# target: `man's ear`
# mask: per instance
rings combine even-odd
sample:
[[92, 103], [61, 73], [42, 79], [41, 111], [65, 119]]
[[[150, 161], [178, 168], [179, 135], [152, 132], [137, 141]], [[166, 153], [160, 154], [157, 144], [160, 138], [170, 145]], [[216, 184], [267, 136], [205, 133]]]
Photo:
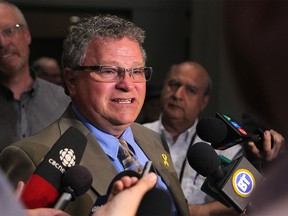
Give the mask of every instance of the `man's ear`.
[[202, 108], [201, 106], [201, 111], [203, 111], [205, 109], [209, 102], [209, 98], [211, 97], [208, 96], [204, 96], [203, 99]]
[[29, 27], [24, 27], [23, 30], [24, 37], [28, 45], [32, 44], [31, 43], [31, 39], [32, 41], [30, 32], [28, 28]]
[[66, 93], [72, 97], [73, 97], [74, 94], [75, 96], [75, 81], [76, 79], [74, 71], [71, 70], [71, 68], [65, 68], [64, 71], [64, 75], [65, 89]]

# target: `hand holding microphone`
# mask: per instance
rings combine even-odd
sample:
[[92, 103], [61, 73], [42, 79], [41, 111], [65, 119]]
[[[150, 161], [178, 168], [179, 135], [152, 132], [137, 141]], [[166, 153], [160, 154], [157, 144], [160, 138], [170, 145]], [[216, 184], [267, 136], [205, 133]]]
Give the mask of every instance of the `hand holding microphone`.
[[63, 193], [62, 194], [54, 206], [55, 210], [56, 209], [64, 210], [70, 201], [74, 201], [76, 197], [77, 197], [83, 194], [89, 190], [92, 184], [93, 180], [93, 179], [92, 175], [88, 169], [83, 166], [79, 165], [75, 165], [67, 170], [63, 175], [62, 180]]
[[[133, 216], [135, 215], [143, 197], [146, 193], [154, 187], [157, 181], [157, 175], [151, 172], [146, 175], [135, 181], [136, 178], [125, 175], [120, 178], [113, 183], [111, 190], [110, 196], [107, 203], [101, 207], [97, 209], [93, 216], [119, 215], [117, 216]], [[127, 209], [127, 204], [129, 206]]]
[[[263, 142], [265, 141], [264, 136], [264, 129], [259, 127], [256, 128], [253, 132], [245, 130], [242, 126], [229, 116], [217, 112], [216, 117], [210, 117], [201, 119], [197, 125], [196, 131], [198, 135], [201, 139], [211, 143], [212, 147], [216, 149], [223, 150], [231, 147], [238, 144], [253, 141], [257, 147], [261, 151], [263, 151]], [[272, 135], [271, 138], [271, 148], [273, 148], [274, 140]]]
[[[134, 194], [134, 191], [136, 192], [138, 183], [141, 185], [148, 180], [147, 177], [152, 178], [151, 180], [155, 181], [155, 176], [156, 170], [155, 170], [151, 161], [148, 161], [145, 166], [142, 175], [132, 170], [126, 170], [117, 174], [113, 179], [110, 184], [107, 191], [107, 196], [100, 201], [96, 200], [94, 207], [92, 208], [92, 212], [97, 213], [100, 209], [108, 204], [109, 207], [109, 202], [114, 199], [113, 197], [128, 196], [127, 192], [131, 189], [132, 193], [122, 202], [123, 201], [118, 201], [120, 206], [125, 204], [126, 209], [119, 208], [120, 212], [116, 215], [129, 215], [146, 216], [151, 215], [164, 216], [171, 215], [172, 200], [169, 194], [164, 190], [160, 188], [156, 187], [150, 187], [148, 191], [147, 186], [143, 185], [146, 193], [140, 194]], [[137, 205], [136, 212], [130, 215], [131, 209], [135, 209], [135, 205]], [[130, 209], [128, 211], [127, 205]], [[120, 195], [121, 194], [127, 194], [127, 195]], [[102, 214], [96, 214], [97, 216]], [[117, 194], [119, 191], [119, 196]], [[134, 183], [135, 185], [135, 190], [134, 187]]]

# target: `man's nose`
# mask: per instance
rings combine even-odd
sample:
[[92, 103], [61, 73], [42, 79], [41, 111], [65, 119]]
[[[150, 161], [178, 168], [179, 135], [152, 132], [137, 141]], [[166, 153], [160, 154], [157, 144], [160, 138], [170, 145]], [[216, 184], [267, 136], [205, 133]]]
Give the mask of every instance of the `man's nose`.
[[4, 37], [0, 32], [0, 49], [3, 49], [7, 43], [7, 41], [6, 37]]
[[182, 98], [184, 93], [185, 93], [185, 86], [180, 86], [175, 90], [174, 94], [176, 98]]

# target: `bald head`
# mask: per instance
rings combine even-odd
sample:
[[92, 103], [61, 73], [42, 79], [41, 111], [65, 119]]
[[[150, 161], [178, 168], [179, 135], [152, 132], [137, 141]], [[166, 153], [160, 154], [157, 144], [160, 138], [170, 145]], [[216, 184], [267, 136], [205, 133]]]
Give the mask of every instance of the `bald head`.
[[173, 65], [167, 75], [164, 84], [163, 89], [161, 93], [161, 100], [163, 105], [162, 122], [165, 129], [171, 132], [174, 131], [173, 139], [176, 139], [178, 135], [193, 125], [199, 114], [204, 110], [207, 105], [209, 101], [209, 94], [211, 87], [211, 81], [209, 76], [205, 68], [198, 63], [191, 61], [186, 61], [179, 64]]
[[32, 67], [39, 77], [44, 79], [48, 81], [56, 84], [61, 85], [63, 84], [62, 78], [62, 74], [60, 66], [57, 60], [53, 58], [47, 57], [41, 57], [33, 62]]
[[15, 13], [17, 16], [20, 22], [21, 23], [25, 25], [26, 27], [27, 25], [27, 23], [25, 18], [21, 10], [15, 5], [6, 1], [0, 0], [0, 5], [2, 5], [4, 7], [9, 8], [15, 11]]
[[182, 63], [172, 65], [169, 71], [166, 76], [165, 81], [166, 82], [173, 73], [175, 73], [180, 72], [178, 71], [185, 72], [185, 70], [188, 77], [189, 75], [190, 74], [188, 73], [197, 75], [196, 78], [198, 80], [204, 83], [205, 87], [205, 91], [204, 94], [205, 96], [209, 95], [212, 88], [212, 82], [211, 78], [206, 70], [203, 66], [196, 62], [192, 61], [183, 61], [185, 62], [180, 62]]

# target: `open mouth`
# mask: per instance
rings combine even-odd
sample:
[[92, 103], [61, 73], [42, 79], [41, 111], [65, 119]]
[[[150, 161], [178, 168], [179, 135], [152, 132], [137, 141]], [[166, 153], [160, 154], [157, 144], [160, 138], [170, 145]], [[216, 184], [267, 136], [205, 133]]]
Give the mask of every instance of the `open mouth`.
[[121, 104], [129, 104], [133, 103], [134, 99], [114, 99], [111, 101]]
[[14, 53], [9, 53], [7, 54], [0, 54], [0, 60], [4, 60], [14, 55], [12, 54]]

